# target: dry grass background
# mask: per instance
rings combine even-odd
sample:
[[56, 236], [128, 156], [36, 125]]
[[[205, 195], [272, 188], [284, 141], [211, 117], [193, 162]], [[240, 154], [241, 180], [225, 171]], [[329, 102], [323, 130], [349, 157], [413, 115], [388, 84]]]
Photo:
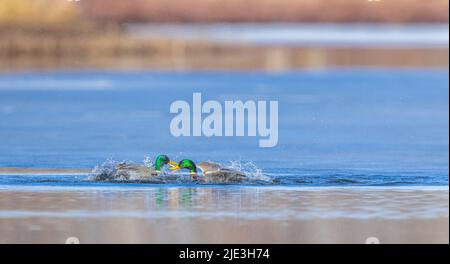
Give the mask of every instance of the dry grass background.
[[48, 27], [52, 26], [55, 27], [68, 26], [74, 23], [82, 21], [80, 18], [82, 16], [80, 7], [73, 4], [65, 0], [0, 0], [0, 26], [10, 25], [28, 27]]
[[66, 0], [0, 0], [0, 69], [59, 67], [136, 67], [174, 69], [249, 69], [260, 68], [274, 70], [360, 65], [405, 67], [409, 66], [448, 67], [448, 49], [430, 50], [383, 49], [379, 50], [356, 49], [351, 50], [341, 49], [270, 47], [265, 48], [241, 45], [226, 45], [193, 41], [187, 42], [175, 39], [145, 39], [133, 38], [122, 31], [121, 22], [274, 22], [292, 21], [311, 22], [447, 22], [449, 0], [381, 0], [377, 2], [369, 2], [365, 0], [81, 0], [77, 2], [70, 2]]
[[274, 22], [292, 21], [301, 22], [446, 22], [449, 18], [449, 0], [381, 0], [377, 1], [361, 0], [79, 0], [78, 2], [65, 0], [0, 0], [0, 24], [16, 24], [49, 26], [50, 25], [66, 25], [83, 22], [87, 19], [99, 21], [130, 22], [259, 22], [267, 21]]
[[81, 0], [82, 11], [92, 17], [104, 20], [111, 20], [125, 22], [135, 21], [158, 22], [248, 22], [276, 21], [327, 22], [443, 22], [448, 21], [449, 0], [380, 0], [376, 2], [365, 0], [125, 0], [93, 0], [85, 1]]

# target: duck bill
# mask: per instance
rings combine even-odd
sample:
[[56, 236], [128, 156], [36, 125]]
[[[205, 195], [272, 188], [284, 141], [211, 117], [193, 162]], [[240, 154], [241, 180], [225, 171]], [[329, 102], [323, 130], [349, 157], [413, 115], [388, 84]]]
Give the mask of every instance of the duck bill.
[[169, 170], [173, 172], [177, 171], [181, 168], [177, 165], [171, 165], [173, 166], [169, 167]]
[[170, 161], [169, 160], [168, 165], [170, 168], [171, 169], [175, 167], [178, 167], [179, 170], [178, 163], [174, 161]]

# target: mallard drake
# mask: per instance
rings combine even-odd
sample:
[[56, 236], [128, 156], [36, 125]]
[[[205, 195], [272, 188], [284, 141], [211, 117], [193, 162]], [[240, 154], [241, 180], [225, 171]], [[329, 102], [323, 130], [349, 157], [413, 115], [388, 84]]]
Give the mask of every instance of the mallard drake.
[[245, 173], [229, 168], [225, 167], [220, 164], [212, 162], [201, 162], [196, 164], [191, 160], [183, 159], [177, 165], [170, 168], [169, 169], [173, 171], [176, 171], [180, 169], [188, 169], [190, 174], [194, 179], [198, 179], [198, 175], [197, 168], [199, 168], [202, 172], [202, 178], [208, 181], [221, 182], [239, 182], [246, 179], [247, 177]]
[[156, 176], [160, 174], [161, 170], [164, 165], [175, 166], [179, 165], [176, 161], [171, 161], [169, 157], [165, 155], [158, 155], [155, 160], [153, 168], [140, 164], [123, 162], [116, 165], [116, 177], [121, 177], [126, 179], [137, 178]]

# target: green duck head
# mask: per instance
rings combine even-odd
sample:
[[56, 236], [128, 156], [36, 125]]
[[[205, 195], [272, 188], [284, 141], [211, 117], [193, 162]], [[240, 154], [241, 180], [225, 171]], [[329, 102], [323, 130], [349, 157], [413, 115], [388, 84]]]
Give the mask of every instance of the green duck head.
[[170, 170], [175, 171], [181, 169], [188, 169], [190, 174], [195, 178], [197, 177], [197, 167], [193, 161], [188, 159], [182, 159], [178, 164], [178, 165], [171, 167]]
[[179, 164], [177, 162], [171, 161], [169, 157], [165, 155], [158, 155], [155, 160], [154, 167], [157, 172], [160, 172], [163, 165], [176, 166]]

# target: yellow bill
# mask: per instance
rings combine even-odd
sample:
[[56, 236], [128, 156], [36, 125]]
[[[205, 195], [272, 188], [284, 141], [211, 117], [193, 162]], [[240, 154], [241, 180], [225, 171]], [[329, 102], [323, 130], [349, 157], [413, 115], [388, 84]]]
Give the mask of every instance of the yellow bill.
[[178, 167], [178, 163], [174, 161], [170, 161], [169, 160], [168, 165], [170, 168], [168, 169], [172, 169], [174, 167]]
[[169, 170], [173, 171], [173, 172], [178, 170], [181, 168], [177, 165], [171, 167], [169, 167]]

